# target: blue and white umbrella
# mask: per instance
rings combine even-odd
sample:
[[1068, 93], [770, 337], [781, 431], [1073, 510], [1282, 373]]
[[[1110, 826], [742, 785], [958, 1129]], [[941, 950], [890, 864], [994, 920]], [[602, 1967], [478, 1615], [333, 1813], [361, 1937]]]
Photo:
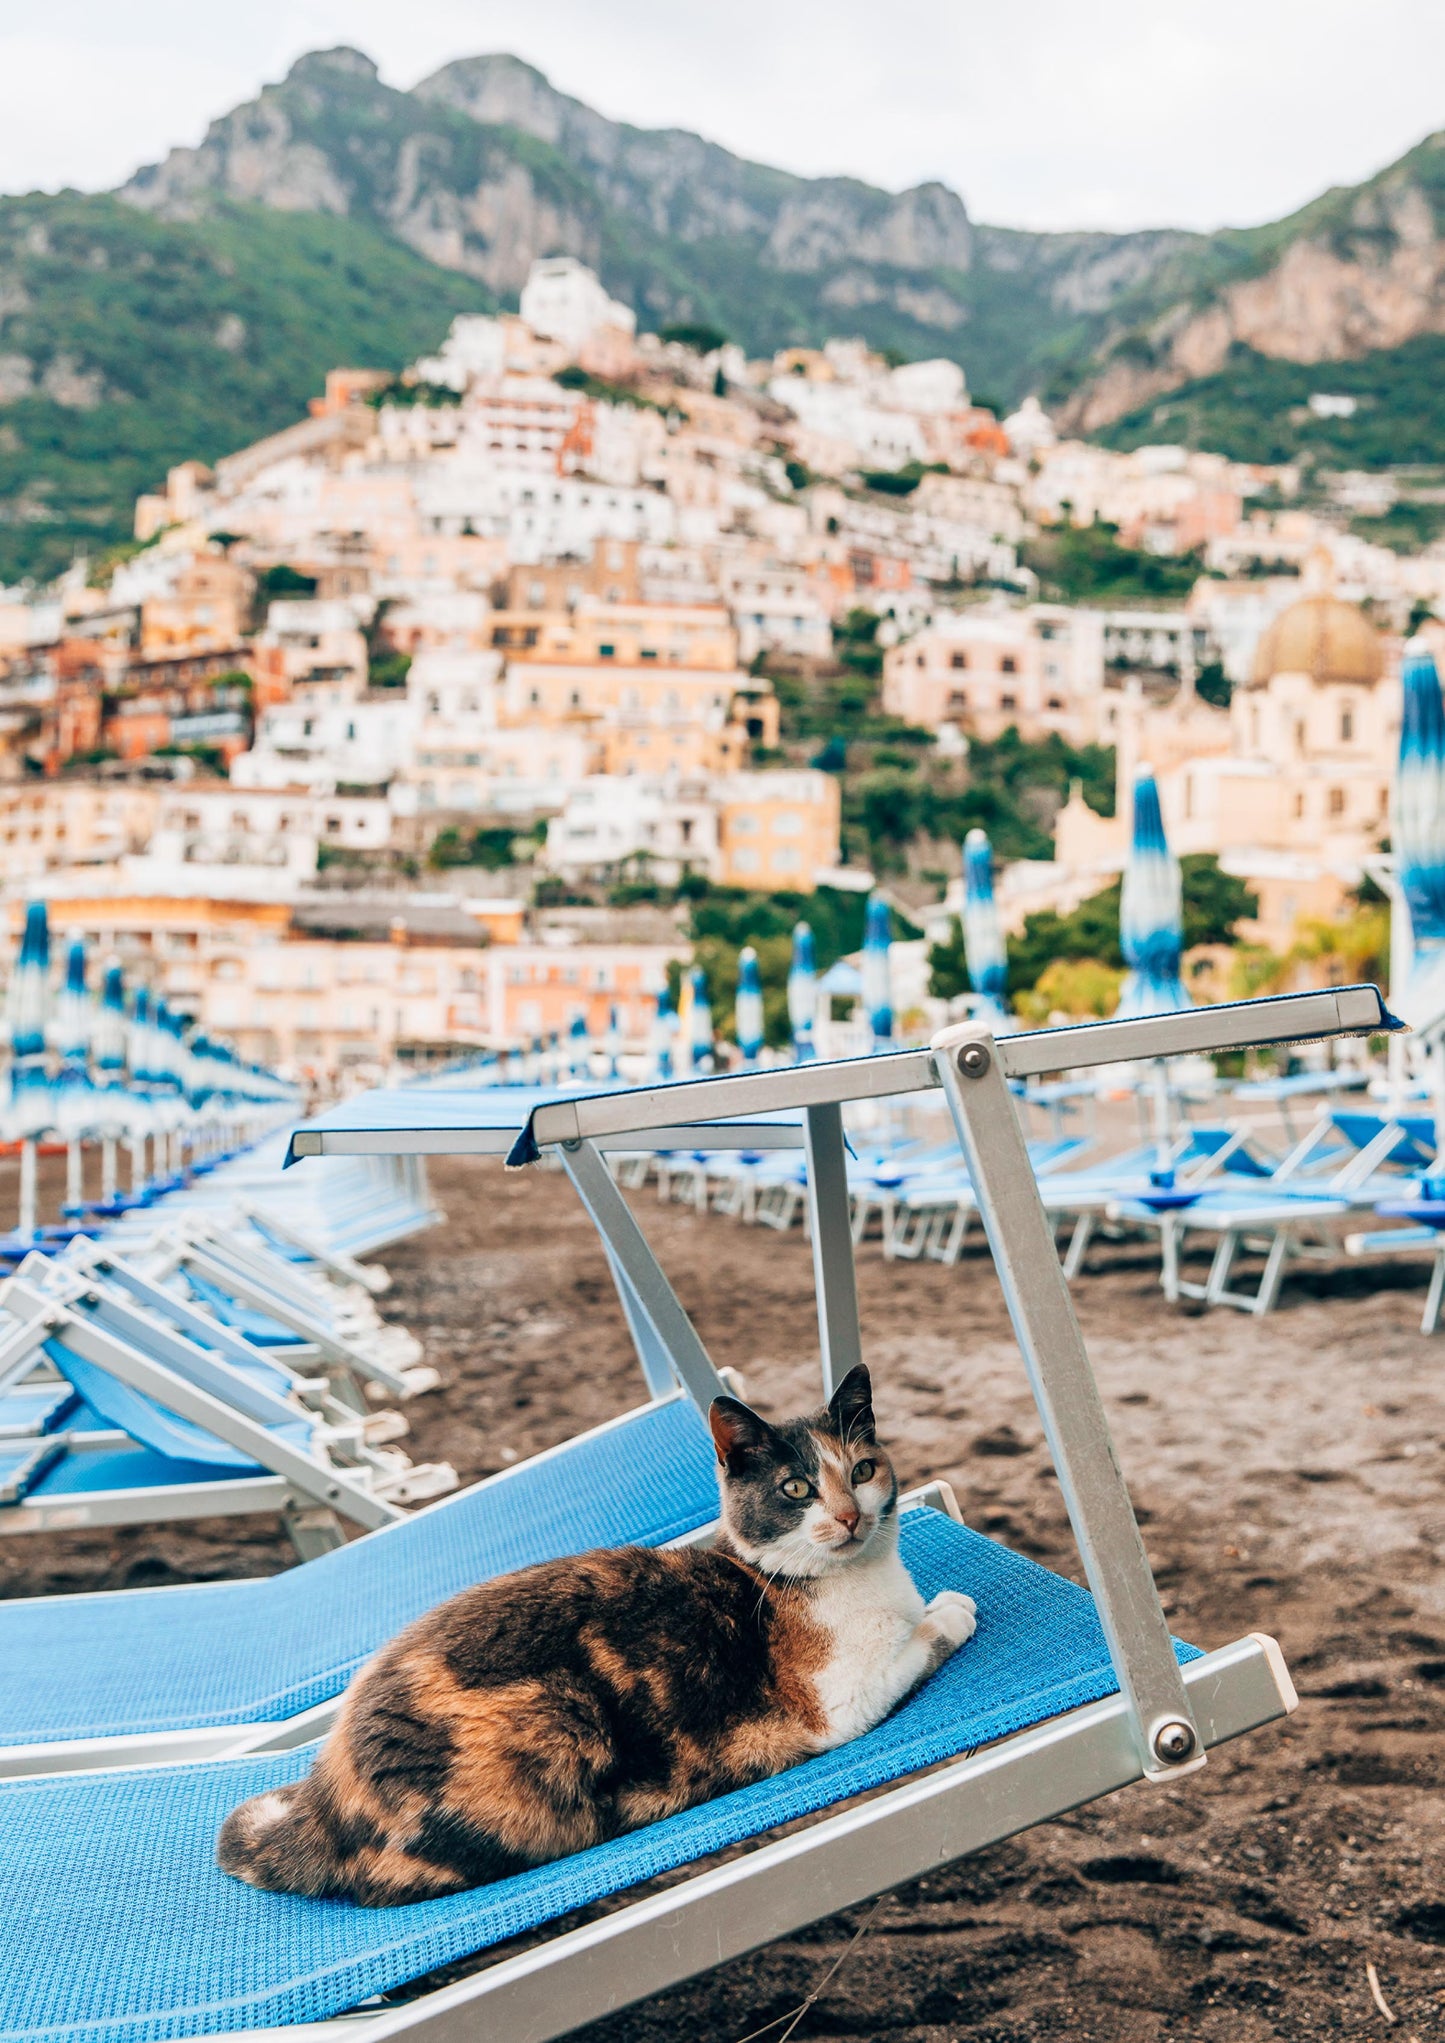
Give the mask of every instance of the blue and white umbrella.
[[99, 1010], [94, 1023], [91, 1049], [96, 1082], [103, 1093], [125, 1095], [127, 1026], [123, 969], [119, 964], [110, 964], [105, 971]]
[[815, 1035], [818, 992], [814, 933], [807, 922], [801, 920], [795, 924], [792, 934], [792, 955], [787, 984], [787, 1000], [790, 1028], [796, 1061], [800, 1063], [812, 1060], [816, 1056]]
[[572, 1081], [585, 1081], [591, 1078], [592, 1043], [585, 1015], [579, 1011], [573, 1018], [569, 1031], [568, 1052], [569, 1076]]
[[695, 1072], [704, 1072], [712, 1069], [714, 1036], [712, 1014], [705, 972], [701, 967], [694, 967], [690, 975], [691, 1000], [688, 1031], [691, 1069]]
[[1194, 1005], [1179, 975], [1182, 946], [1182, 892], [1180, 868], [1166, 841], [1156, 781], [1149, 767], [1141, 767], [1135, 779], [1132, 840], [1122, 886], [1120, 917], [1121, 945], [1129, 970], [1122, 987], [1115, 1018], [1123, 1019], [1177, 1012]]
[[1402, 669], [1402, 718], [1398, 767], [1391, 793], [1391, 834], [1397, 876], [1409, 909], [1412, 961], [1404, 989], [1391, 989], [1393, 1006], [1418, 1034], [1437, 1030], [1445, 1016], [1445, 706], [1435, 662], [1422, 640], [1410, 641]]
[[31, 1141], [54, 1128], [55, 1100], [47, 1059], [47, 1023], [50, 1001], [50, 937], [45, 903], [33, 902], [27, 906], [21, 946], [10, 980], [7, 1015], [10, 1052], [8, 1131], [10, 1138]]
[[866, 906], [864, 939], [861, 954], [863, 1001], [875, 1051], [888, 1047], [893, 1037], [894, 1019], [892, 1003], [890, 918], [888, 904], [880, 893], [871, 894]]
[[56, 1038], [59, 1060], [56, 1125], [59, 1132], [73, 1140], [93, 1132], [97, 1118], [97, 1094], [91, 1078], [90, 1059], [95, 1009], [87, 983], [87, 957], [84, 939], [77, 938], [68, 946], [64, 984], [57, 1007]]
[[739, 955], [739, 974], [735, 1000], [735, 1030], [738, 1047], [745, 1062], [750, 1065], [755, 1063], [764, 1045], [764, 1018], [763, 995], [757, 951], [750, 945], [743, 948]]
[[966, 962], [970, 984], [977, 999], [979, 1016], [995, 1035], [1013, 1032], [1016, 1026], [1006, 1006], [1007, 972], [1007, 951], [994, 897], [992, 850], [985, 831], [975, 827], [968, 832], [964, 844], [964, 897], [962, 921]]
[[656, 996], [650, 1046], [652, 1075], [656, 1082], [668, 1083], [674, 1076], [673, 1042], [678, 1026], [678, 1019], [669, 989], [665, 983]]

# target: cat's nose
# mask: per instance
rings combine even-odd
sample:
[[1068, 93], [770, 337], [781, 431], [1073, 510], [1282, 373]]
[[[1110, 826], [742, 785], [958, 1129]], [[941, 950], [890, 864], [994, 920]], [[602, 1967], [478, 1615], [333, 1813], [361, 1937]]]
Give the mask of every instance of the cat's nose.
[[851, 1505], [836, 1510], [833, 1514], [837, 1522], [851, 1534], [856, 1528], [859, 1522], [860, 1514], [857, 1508]]

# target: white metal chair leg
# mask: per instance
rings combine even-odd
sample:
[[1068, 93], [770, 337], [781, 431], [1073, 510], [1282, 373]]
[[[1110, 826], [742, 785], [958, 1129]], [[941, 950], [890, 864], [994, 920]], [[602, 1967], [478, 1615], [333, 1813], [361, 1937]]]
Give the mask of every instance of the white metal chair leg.
[[1437, 1243], [1433, 1258], [1432, 1271], [1421, 1326], [1422, 1333], [1429, 1336], [1438, 1330], [1442, 1303], [1445, 1299], [1445, 1237]]

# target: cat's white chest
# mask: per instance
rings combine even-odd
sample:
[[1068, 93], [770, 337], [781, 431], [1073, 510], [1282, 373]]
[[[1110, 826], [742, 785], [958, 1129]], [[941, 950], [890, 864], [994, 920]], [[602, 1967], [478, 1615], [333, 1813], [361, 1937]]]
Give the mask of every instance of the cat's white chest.
[[813, 1619], [830, 1635], [830, 1656], [813, 1680], [827, 1728], [820, 1748], [827, 1749], [872, 1728], [896, 1699], [889, 1674], [924, 1614], [923, 1600], [895, 1551], [820, 1583], [814, 1597]]

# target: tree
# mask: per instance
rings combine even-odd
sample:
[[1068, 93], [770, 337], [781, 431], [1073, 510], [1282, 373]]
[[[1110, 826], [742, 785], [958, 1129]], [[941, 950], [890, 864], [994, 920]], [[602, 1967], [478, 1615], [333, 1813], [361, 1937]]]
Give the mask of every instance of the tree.
[[1035, 986], [1019, 996], [1016, 1005], [1020, 1017], [1035, 1026], [1046, 1026], [1058, 1014], [1070, 1021], [1107, 1018], [1116, 1011], [1124, 974], [1092, 959], [1057, 959], [1044, 970]]
[[305, 574], [287, 563], [278, 563], [262, 571], [258, 578], [258, 593], [267, 600], [315, 596], [318, 585], [316, 578]]
[[712, 354], [727, 344], [728, 334], [706, 322], [682, 322], [668, 325], [661, 328], [660, 337], [665, 343], [678, 344], [702, 356]]
[[[1022, 933], [1009, 942], [1009, 990], [1014, 996], [1038, 985], [1048, 967], [1057, 960], [1088, 960], [1117, 971], [1125, 966], [1118, 928], [1122, 885], [1118, 879], [1065, 916], [1047, 910], [1026, 917]], [[1258, 913], [1258, 899], [1242, 881], [1222, 871], [1214, 854], [1189, 854], [1181, 862], [1183, 902], [1183, 950], [1198, 944], [1233, 944], [1238, 923]]]
[[466, 834], [456, 826], [447, 826], [438, 832], [428, 851], [427, 862], [434, 869], [475, 866], [497, 871], [516, 863], [513, 829], [506, 827], [479, 827]]
[[1211, 662], [1203, 666], [1196, 678], [1195, 689], [1200, 699], [1216, 707], [1227, 708], [1232, 698], [1232, 685], [1219, 662]]

